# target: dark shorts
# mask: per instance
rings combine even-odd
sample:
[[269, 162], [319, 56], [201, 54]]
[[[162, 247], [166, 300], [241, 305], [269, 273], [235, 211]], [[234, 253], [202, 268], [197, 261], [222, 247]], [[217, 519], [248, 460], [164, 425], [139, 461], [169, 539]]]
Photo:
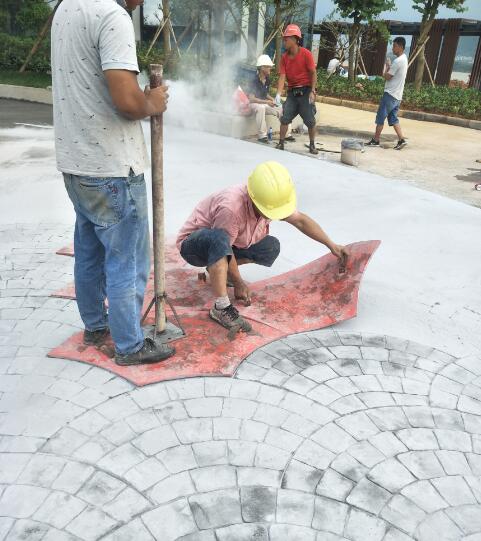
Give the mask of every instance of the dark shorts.
[[385, 91], [384, 93], [379, 106], [376, 117], [376, 125], [384, 125], [385, 120], [387, 117], [389, 126], [393, 126], [399, 124], [399, 120], [397, 116], [401, 102]]
[[200, 267], [207, 267], [212, 265], [224, 257], [235, 256], [237, 260], [242, 259], [247, 259], [259, 265], [270, 267], [274, 262], [278, 256], [280, 251], [280, 244], [277, 238], [268, 235], [257, 243], [245, 249], [241, 249], [230, 245], [229, 237], [225, 231], [221, 229], [201, 229], [194, 232], [183, 241], [180, 252], [185, 261], [193, 266]]
[[302, 87], [303, 92], [303, 96], [295, 96], [293, 90], [294, 89], [288, 89], [287, 98], [283, 105], [283, 112], [280, 120], [281, 124], [286, 125], [290, 124], [298, 114], [300, 115], [305, 125], [309, 128], [314, 127], [316, 123], [316, 107], [314, 103], [312, 105], [309, 101], [309, 97], [311, 89], [310, 87]]

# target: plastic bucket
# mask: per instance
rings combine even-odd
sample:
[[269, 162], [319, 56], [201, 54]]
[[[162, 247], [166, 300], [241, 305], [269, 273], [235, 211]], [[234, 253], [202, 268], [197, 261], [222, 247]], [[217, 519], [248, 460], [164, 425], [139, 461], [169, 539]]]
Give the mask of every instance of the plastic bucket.
[[341, 143], [341, 162], [345, 164], [357, 167], [360, 162], [360, 158], [363, 148], [364, 144], [361, 140], [355, 139], [344, 139]]

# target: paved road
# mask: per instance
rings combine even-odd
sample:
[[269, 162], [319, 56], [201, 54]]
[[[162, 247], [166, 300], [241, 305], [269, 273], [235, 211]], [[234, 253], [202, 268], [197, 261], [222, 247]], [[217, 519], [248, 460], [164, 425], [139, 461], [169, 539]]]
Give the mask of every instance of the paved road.
[[7, 99], [0, 99], [0, 128], [8, 128], [13, 127], [18, 124], [49, 125], [53, 125], [52, 105], [47, 105]]
[[72, 281], [72, 259], [54, 255], [55, 250], [70, 241], [71, 229], [38, 224], [30, 226], [0, 226], [0, 538], [8, 540], [51, 541], [404, 541], [480, 540], [481, 530], [481, 358], [458, 358], [439, 350], [394, 337], [323, 330], [289, 337], [260, 349], [241, 365], [234, 378], [199, 378], [174, 381], [138, 388], [106, 371], [85, 364], [45, 357], [48, 350], [82, 327], [73, 301], [49, 298], [50, 292]]
[[[475, 161], [481, 158], [481, 131], [437, 123], [418, 121], [401, 118], [401, 125], [409, 145], [400, 152], [392, 150], [397, 139], [393, 129], [386, 125], [381, 138], [381, 148], [367, 148], [361, 158], [359, 168], [365, 171], [378, 174], [389, 179], [400, 179], [419, 187], [481, 208], [481, 192], [474, 190], [474, 184], [481, 181], [481, 165]], [[318, 140], [324, 144], [324, 148], [339, 151], [342, 139], [353, 137], [367, 141], [373, 136], [375, 113], [326, 104], [318, 104], [320, 115]], [[307, 154], [304, 145], [308, 137], [296, 135], [298, 142], [287, 144], [287, 149], [302, 154]], [[318, 158], [326, 161], [339, 162], [339, 154], [321, 153]]]

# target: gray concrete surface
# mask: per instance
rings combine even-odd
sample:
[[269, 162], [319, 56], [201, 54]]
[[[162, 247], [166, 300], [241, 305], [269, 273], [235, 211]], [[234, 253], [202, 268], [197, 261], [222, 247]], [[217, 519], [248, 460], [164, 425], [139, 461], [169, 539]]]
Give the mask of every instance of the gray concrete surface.
[[[330, 329], [288, 337], [256, 351], [239, 368], [234, 378], [194, 378], [138, 388], [101, 368], [47, 357], [48, 350], [83, 328], [75, 302], [49, 297], [52, 292], [72, 282], [73, 259], [55, 255], [56, 250], [72, 241], [73, 214], [59, 173], [55, 170], [52, 128], [0, 128], [0, 378], [0, 539], [7, 541], [370, 541], [479, 541], [481, 534], [481, 322], [479, 258], [474, 246], [480, 231], [479, 210], [403, 183], [332, 163], [222, 137], [167, 126], [165, 148], [167, 235], [173, 237], [195, 202], [210, 192], [246, 179], [254, 164], [267, 159], [281, 160], [294, 174], [301, 208], [320, 221], [338, 243], [379, 237], [383, 241], [368, 268], [361, 287], [358, 317]], [[271, 230], [281, 239], [282, 253], [274, 269], [247, 268], [245, 278], [251, 281], [283, 272], [320, 256], [324, 250], [285, 224], [274, 223]], [[41, 123], [47, 110], [27, 110], [17, 103], [13, 123]]]
[[[397, 140], [393, 129], [386, 126], [382, 135], [380, 148], [367, 148], [361, 159], [359, 169], [381, 175], [388, 179], [402, 180], [413, 185], [481, 208], [481, 192], [474, 189], [475, 184], [481, 182], [481, 165], [475, 161], [481, 157], [481, 131], [462, 127], [402, 118], [400, 122], [409, 145], [400, 152], [392, 150]], [[375, 113], [322, 103], [318, 104], [319, 118], [317, 140], [323, 143], [323, 148], [340, 151], [341, 139], [353, 137], [359, 138], [366, 142], [372, 137], [374, 129]], [[299, 136], [297, 142], [288, 144], [286, 148], [291, 151], [302, 154], [307, 153], [304, 145], [308, 140], [307, 136]], [[318, 159], [339, 163], [339, 154], [321, 152]]]
[[0, 84], [0, 97], [3, 98], [20, 100], [30, 102], [45, 104], [52, 104], [52, 93], [51, 89], [39, 88], [23, 86]]
[[45, 357], [47, 350], [81, 327], [74, 302], [47, 297], [50, 291], [71, 281], [73, 259], [54, 255], [54, 250], [70, 239], [71, 231], [63, 226], [0, 226], [0, 538], [9, 541], [384, 541], [475, 541], [481, 534], [481, 357], [458, 358], [431, 347], [390, 336], [323, 330], [292, 336], [259, 349], [242, 364], [234, 378], [199, 378], [174, 381], [138, 388], [110, 373], [89, 365]]
[[42, 104], [10, 99], [0, 99], [0, 128], [10, 128], [20, 124], [35, 125], [53, 125], [53, 119], [52, 106], [47, 104]]

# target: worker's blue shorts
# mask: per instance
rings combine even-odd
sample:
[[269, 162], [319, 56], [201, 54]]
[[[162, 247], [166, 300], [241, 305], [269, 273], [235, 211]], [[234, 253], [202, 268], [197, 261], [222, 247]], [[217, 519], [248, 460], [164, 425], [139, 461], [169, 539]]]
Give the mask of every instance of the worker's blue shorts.
[[235, 256], [237, 260], [246, 259], [260, 265], [270, 267], [277, 258], [280, 252], [280, 244], [277, 238], [268, 235], [257, 243], [243, 249], [231, 246], [228, 234], [222, 229], [210, 229], [204, 228], [194, 232], [182, 242], [180, 253], [185, 261], [191, 265], [198, 267], [209, 267], [224, 257]]
[[376, 119], [376, 125], [383, 125], [387, 117], [389, 126], [393, 126], [399, 124], [399, 120], [397, 116], [401, 102], [395, 98], [387, 92], [384, 92], [377, 112]]

